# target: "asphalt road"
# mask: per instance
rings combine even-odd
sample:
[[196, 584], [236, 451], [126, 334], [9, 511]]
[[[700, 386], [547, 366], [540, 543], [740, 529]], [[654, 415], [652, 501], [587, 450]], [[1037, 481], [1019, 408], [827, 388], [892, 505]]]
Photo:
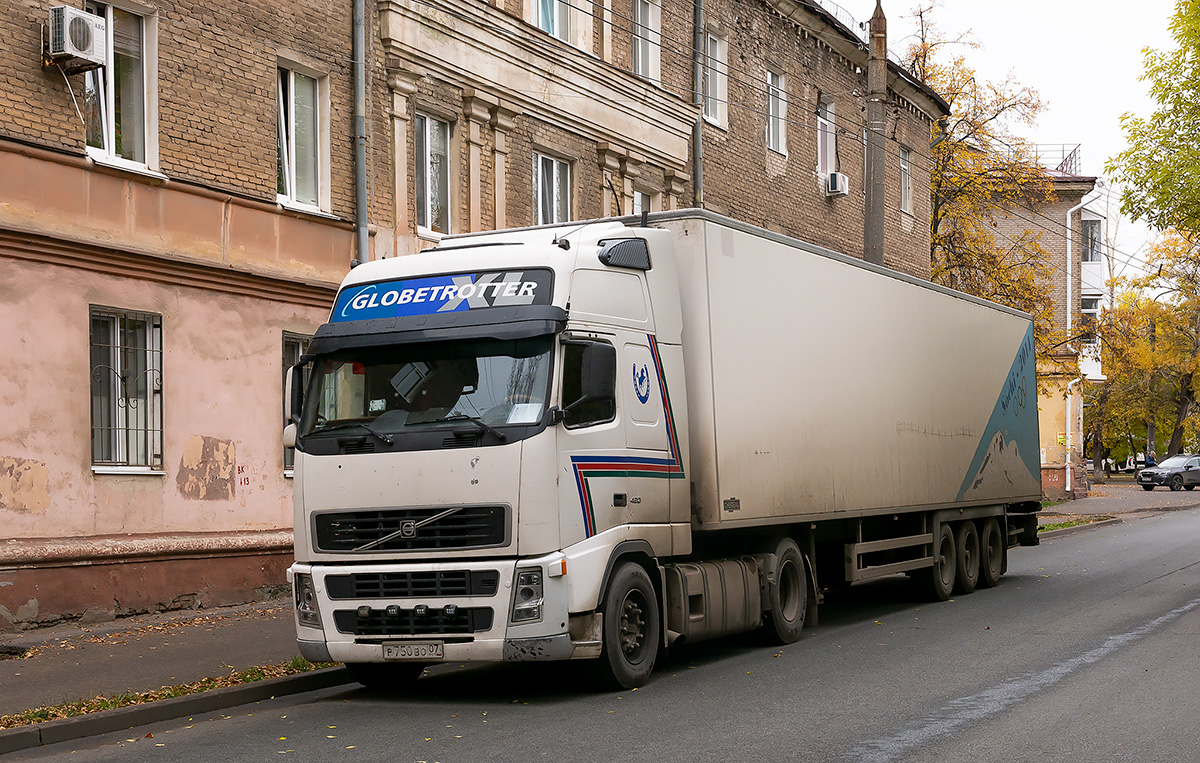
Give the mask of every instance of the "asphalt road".
[[1144, 517], [1048, 540], [1041, 547], [1012, 550], [1009, 573], [999, 587], [940, 604], [916, 602], [902, 576], [855, 588], [825, 606], [820, 624], [794, 645], [775, 649], [746, 638], [692, 647], [674, 656], [642, 690], [603, 695], [587, 690], [575, 665], [443, 667], [422, 679], [408, 696], [388, 696], [351, 688], [332, 689], [235, 708], [222, 713], [12, 754], [7, 761], [227, 760], [386, 761], [702, 761], [1200, 761], [1200, 509]]

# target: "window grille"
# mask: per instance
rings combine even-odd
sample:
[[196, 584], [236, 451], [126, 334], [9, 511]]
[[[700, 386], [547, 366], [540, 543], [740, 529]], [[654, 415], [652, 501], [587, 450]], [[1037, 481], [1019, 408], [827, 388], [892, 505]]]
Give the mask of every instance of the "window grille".
[[94, 465], [162, 468], [162, 316], [147, 313], [92, 307], [90, 317], [92, 461]]

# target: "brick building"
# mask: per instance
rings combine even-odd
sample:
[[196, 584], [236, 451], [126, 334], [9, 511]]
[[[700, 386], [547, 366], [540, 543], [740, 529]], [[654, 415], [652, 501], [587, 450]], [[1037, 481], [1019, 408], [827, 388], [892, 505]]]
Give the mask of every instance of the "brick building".
[[[381, 0], [367, 16], [365, 125], [368, 252], [356, 252], [351, 3], [156, 0], [81, 1], [77, 8], [104, 20], [103, 66], [85, 71], [43, 57], [48, 5], [19, 0], [0, 20], [0, 57], [7, 63], [0, 92], [0, 255], [6, 272], [0, 391], [11, 422], [0, 433], [0, 629], [246, 599], [281, 583], [290, 555], [291, 498], [281, 433], [282, 368], [299, 356], [353, 259], [410, 254], [446, 234], [698, 205], [858, 257], [864, 255], [864, 170], [868, 51], [855, 23], [826, 0], [706, 0], [697, 19], [694, 0]], [[929, 276], [928, 135], [948, 106], [929, 88], [889, 61], [884, 112], [885, 265], [922, 277]]]
[[[381, 2], [380, 27], [391, 93], [395, 252], [417, 251], [442, 234], [698, 205], [855, 256], [863, 256], [865, 114], [867, 54], [865, 41], [832, 3], [788, 0], [707, 0], [698, 25], [692, 0], [605, 0], [591, 4], [528, 0]], [[929, 138], [933, 122], [948, 113], [946, 102], [896, 64], [888, 62], [885, 128], [886, 265], [927, 279], [929, 275], [929, 194]], [[839, 173], [840, 190], [828, 192], [830, 174]], [[693, 132], [699, 129], [699, 159]]]
[[[291, 499], [282, 444], [282, 368], [325, 317], [335, 288], [352, 260], [354, 210], [350, 15], [307, 0], [292, 4], [167, 0], [87, 2], [75, 7], [105, 21], [85, 44], [105, 65], [80, 72], [81, 58], [44, 61], [49, 3], [16, 0], [0, 19], [0, 263], [4, 269], [0, 385], [7, 423], [0, 435], [0, 630], [74, 617], [101, 618], [152, 609], [247, 600], [281, 582], [291, 554]], [[383, 163], [374, 195], [380, 210], [390, 205]]]

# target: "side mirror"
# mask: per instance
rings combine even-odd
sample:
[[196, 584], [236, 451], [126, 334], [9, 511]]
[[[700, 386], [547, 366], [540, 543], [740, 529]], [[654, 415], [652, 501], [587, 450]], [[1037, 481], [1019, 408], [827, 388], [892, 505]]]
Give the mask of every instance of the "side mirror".
[[286, 425], [283, 431], [283, 446], [286, 448], [294, 448], [296, 444], [297, 424], [293, 422]]
[[[303, 390], [304, 368], [302, 364], [298, 364], [291, 367], [286, 378], [285, 391], [285, 398], [288, 402], [288, 420], [293, 424], [299, 424], [303, 408]], [[294, 447], [294, 439], [292, 444], [287, 445], [287, 447]]]

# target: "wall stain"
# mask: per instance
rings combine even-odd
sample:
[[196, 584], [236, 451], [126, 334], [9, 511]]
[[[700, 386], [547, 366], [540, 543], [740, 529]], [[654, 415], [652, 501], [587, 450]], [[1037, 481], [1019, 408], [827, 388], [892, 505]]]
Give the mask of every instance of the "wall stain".
[[183, 450], [177, 475], [177, 484], [180, 495], [188, 500], [228, 500], [233, 498], [235, 493], [236, 454], [234, 442], [201, 435], [193, 435], [187, 442]]
[[15, 457], [0, 457], [0, 510], [8, 510], [22, 513], [43, 514], [51, 503], [48, 488], [49, 470], [45, 462]]

